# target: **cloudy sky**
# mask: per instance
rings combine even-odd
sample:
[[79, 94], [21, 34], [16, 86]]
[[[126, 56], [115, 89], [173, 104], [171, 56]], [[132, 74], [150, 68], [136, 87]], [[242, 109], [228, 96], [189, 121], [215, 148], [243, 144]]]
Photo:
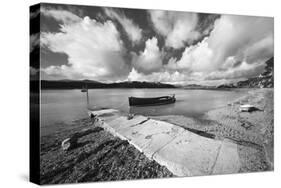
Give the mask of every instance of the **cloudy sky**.
[[[67, 79], [88, 79], [105, 82], [128, 81], [145, 81], [164, 82], [178, 84], [197, 84], [214, 85], [236, 81], [259, 75], [263, 70], [265, 61], [273, 56], [274, 49], [273, 32], [274, 28], [273, 18], [265, 17], [241, 16], [169, 11], [128, 9], [82, 6], [60, 5], [45, 4], [40, 8], [41, 24], [40, 40], [41, 54], [41, 78], [50, 80]], [[31, 34], [31, 51], [33, 45], [38, 45], [38, 34]]]

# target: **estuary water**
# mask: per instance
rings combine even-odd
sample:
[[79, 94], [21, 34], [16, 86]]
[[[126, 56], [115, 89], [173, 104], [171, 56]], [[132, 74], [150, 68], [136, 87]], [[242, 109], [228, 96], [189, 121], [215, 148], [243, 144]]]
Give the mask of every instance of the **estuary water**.
[[[234, 90], [198, 90], [176, 89], [158, 89], [89, 89], [89, 103], [91, 108], [112, 108], [117, 109], [123, 112], [146, 115], [182, 115], [190, 117], [197, 117], [201, 116], [206, 112], [212, 109], [224, 106], [245, 94], [247, 90], [236, 89]], [[83, 93], [79, 90], [42, 90], [41, 95], [41, 128], [52, 126], [58, 123], [68, 123], [74, 120], [87, 117], [87, 106], [86, 93]], [[156, 97], [171, 94], [175, 94], [177, 103], [165, 105], [142, 107], [136, 107], [130, 108], [128, 104], [128, 96], [143, 97]]]

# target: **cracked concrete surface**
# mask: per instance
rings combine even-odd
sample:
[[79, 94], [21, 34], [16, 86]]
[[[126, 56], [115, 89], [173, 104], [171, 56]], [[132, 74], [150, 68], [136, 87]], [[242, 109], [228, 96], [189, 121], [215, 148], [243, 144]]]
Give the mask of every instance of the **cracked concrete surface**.
[[143, 153], [149, 158], [168, 168], [174, 175], [181, 176], [190, 176], [216, 174], [238, 173], [240, 168], [240, 163], [237, 148], [237, 144], [231, 142], [227, 140], [217, 140], [201, 136], [176, 125], [166, 122], [147, 118], [139, 115], [129, 120], [126, 116], [122, 116], [118, 111], [108, 109], [110, 110], [103, 111], [108, 114], [105, 117], [101, 111], [91, 111], [88, 113], [97, 117], [99, 125], [110, 132], [112, 134], [124, 140], [128, 140], [133, 146]]

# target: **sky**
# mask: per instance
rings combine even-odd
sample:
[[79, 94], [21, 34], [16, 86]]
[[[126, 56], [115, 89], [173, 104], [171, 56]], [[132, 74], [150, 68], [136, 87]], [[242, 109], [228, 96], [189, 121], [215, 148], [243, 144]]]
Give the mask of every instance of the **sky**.
[[[33, 51], [35, 45], [40, 46], [40, 67], [41, 79], [50, 80], [70, 79], [75, 80], [87, 79], [104, 82], [139, 81], [160, 82], [185, 85], [190, 84], [215, 85], [234, 82], [256, 76], [263, 72], [265, 65], [265, 61], [274, 56], [274, 23], [273, 18], [248, 16], [212, 14], [161, 10], [146, 10], [103, 7], [50, 4], [41, 4], [40, 13], [36, 12], [31, 13], [31, 19], [40, 15], [40, 33], [31, 33], [31, 46], [29, 50]], [[31, 73], [37, 71], [31, 68]]]

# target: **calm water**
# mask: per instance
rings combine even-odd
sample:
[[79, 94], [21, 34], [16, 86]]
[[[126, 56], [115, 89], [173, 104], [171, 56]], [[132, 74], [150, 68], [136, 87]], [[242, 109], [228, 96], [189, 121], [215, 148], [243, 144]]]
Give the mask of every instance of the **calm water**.
[[[124, 112], [129, 112], [137, 114], [150, 115], [182, 115], [192, 117], [199, 116], [212, 109], [227, 105], [230, 102], [242, 96], [247, 90], [222, 91], [212, 90], [194, 90], [172, 89], [93, 89], [89, 91], [90, 104], [91, 108], [98, 108], [103, 107], [119, 109]], [[87, 117], [86, 100], [86, 93], [83, 93], [79, 90], [43, 90], [41, 94], [41, 126], [45, 127], [54, 125], [57, 123], [66, 122], [66, 123], [80, 118]], [[176, 94], [177, 103], [161, 106], [139, 107], [129, 108], [128, 103], [128, 96], [149, 97], [167, 95], [169, 94]]]

